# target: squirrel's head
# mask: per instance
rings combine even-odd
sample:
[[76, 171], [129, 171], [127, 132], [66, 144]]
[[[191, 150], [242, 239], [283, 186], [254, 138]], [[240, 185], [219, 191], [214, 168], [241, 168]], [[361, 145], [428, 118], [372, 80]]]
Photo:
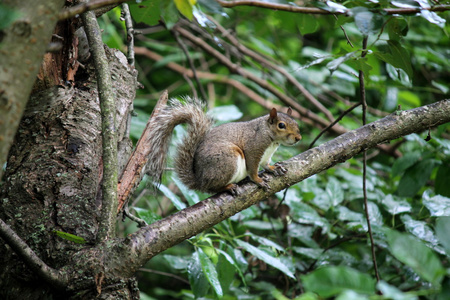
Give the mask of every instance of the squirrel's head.
[[272, 132], [274, 142], [276, 142], [286, 146], [291, 146], [295, 144], [302, 139], [300, 132], [299, 126], [295, 120], [291, 117], [292, 109], [288, 108], [287, 114], [279, 112], [274, 108], [271, 109], [268, 120], [269, 126]]

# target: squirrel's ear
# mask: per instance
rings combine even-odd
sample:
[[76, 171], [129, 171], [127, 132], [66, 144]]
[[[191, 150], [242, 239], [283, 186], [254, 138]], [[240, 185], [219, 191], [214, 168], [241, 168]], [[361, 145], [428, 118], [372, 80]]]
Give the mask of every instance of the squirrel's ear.
[[272, 108], [269, 115], [269, 121], [272, 125], [273, 123], [273, 122], [277, 116], [277, 112], [276, 108]]
[[287, 115], [291, 116], [292, 114], [292, 110], [290, 106], [287, 111]]

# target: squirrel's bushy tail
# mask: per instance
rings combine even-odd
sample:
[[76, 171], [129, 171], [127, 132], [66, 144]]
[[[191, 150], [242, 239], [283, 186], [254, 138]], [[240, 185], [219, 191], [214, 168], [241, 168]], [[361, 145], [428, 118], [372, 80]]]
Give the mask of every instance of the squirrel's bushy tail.
[[194, 154], [198, 144], [207, 132], [210, 130], [214, 123], [213, 119], [204, 113], [205, 104], [201, 100], [189, 98], [185, 98], [184, 103], [176, 99], [171, 99], [168, 106], [161, 110], [156, 117], [148, 142], [151, 144], [151, 148], [149, 160], [147, 167], [147, 173], [151, 178], [159, 184], [165, 167], [166, 158], [173, 130], [176, 125], [184, 123], [188, 123], [187, 133], [182, 142], [177, 148], [177, 153], [175, 159], [175, 169], [182, 182], [188, 187], [192, 189], [196, 189], [195, 175], [193, 169]]

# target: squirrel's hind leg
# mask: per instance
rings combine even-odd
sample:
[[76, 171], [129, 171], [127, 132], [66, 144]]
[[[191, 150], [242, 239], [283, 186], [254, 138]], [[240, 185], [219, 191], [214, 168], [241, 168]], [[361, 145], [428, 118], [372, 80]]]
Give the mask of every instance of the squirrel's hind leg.
[[208, 147], [208, 143], [204, 143], [199, 148], [195, 160], [196, 165], [195, 170], [201, 170], [201, 172], [196, 173], [196, 179], [203, 184], [203, 189], [212, 193], [227, 191], [234, 196], [237, 194], [237, 186], [234, 184], [245, 178], [247, 174], [245, 159], [243, 152], [239, 147], [232, 143], [227, 143], [215, 144], [215, 147]]

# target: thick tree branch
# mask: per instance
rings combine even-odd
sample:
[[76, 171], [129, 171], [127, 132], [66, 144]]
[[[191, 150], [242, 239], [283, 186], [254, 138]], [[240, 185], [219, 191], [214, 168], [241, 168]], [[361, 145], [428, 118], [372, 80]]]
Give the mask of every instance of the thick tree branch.
[[[288, 170], [285, 176], [274, 177], [269, 181], [270, 190], [266, 191], [257, 187], [253, 183], [241, 184], [239, 196], [233, 197], [226, 193], [217, 194], [197, 204], [156, 222], [130, 235], [123, 241], [116, 241], [115, 251], [111, 251], [106, 262], [123, 274], [131, 274], [147, 261], [159, 253], [207, 229], [277, 192], [348, 159], [379, 144], [413, 133], [422, 131], [445, 123], [450, 122], [450, 100], [444, 100], [436, 103], [396, 114], [392, 114], [384, 118], [342, 135], [326, 143], [302, 153], [282, 163]], [[138, 254], [138, 259], [134, 260], [135, 254]]]
[[93, 62], [95, 66], [102, 121], [102, 137], [103, 159], [103, 179], [102, 190], [103, 194], [102, 207], [102, 215], [97, 239], [100, 241], [114, 236], [117, 205], [117, 194], [118, 170], [117, 147], [116, 120], [116, 109], [115, 100], [108, 61], [103, 46], [100, 29], [95, 16], [94, 12], [87, 12], [81, 15], [89, 44], [93, 57]]
[[54, 269], [45, 264], [25, 242], [7, 225], [4, 221], [0, 219], [0, 237], [14, 250], [16, 254], [20, 256], [23, 260], [34, 272], [48, 283], [54, 286], [60, 290], [64, 290], [68, 283], [68, 278], [67, 274]]
[[[44, 55], [57, 21], [56, 18], [58, 11], [62, 8], [64, 1], [60, 0], [54, 0], [50, 1], [42, 0], [35, 0], [32, 5], [23, 5], [23, 1], [8, 1], [3, 4], [19, 13], [19, 17], [6, 28], [1, 30], [0, 63], [0, 160], [0, 166], [4, 165], [26, 105]], [[3, 176], [3, 167], [0, 167], [0, 178]]]

